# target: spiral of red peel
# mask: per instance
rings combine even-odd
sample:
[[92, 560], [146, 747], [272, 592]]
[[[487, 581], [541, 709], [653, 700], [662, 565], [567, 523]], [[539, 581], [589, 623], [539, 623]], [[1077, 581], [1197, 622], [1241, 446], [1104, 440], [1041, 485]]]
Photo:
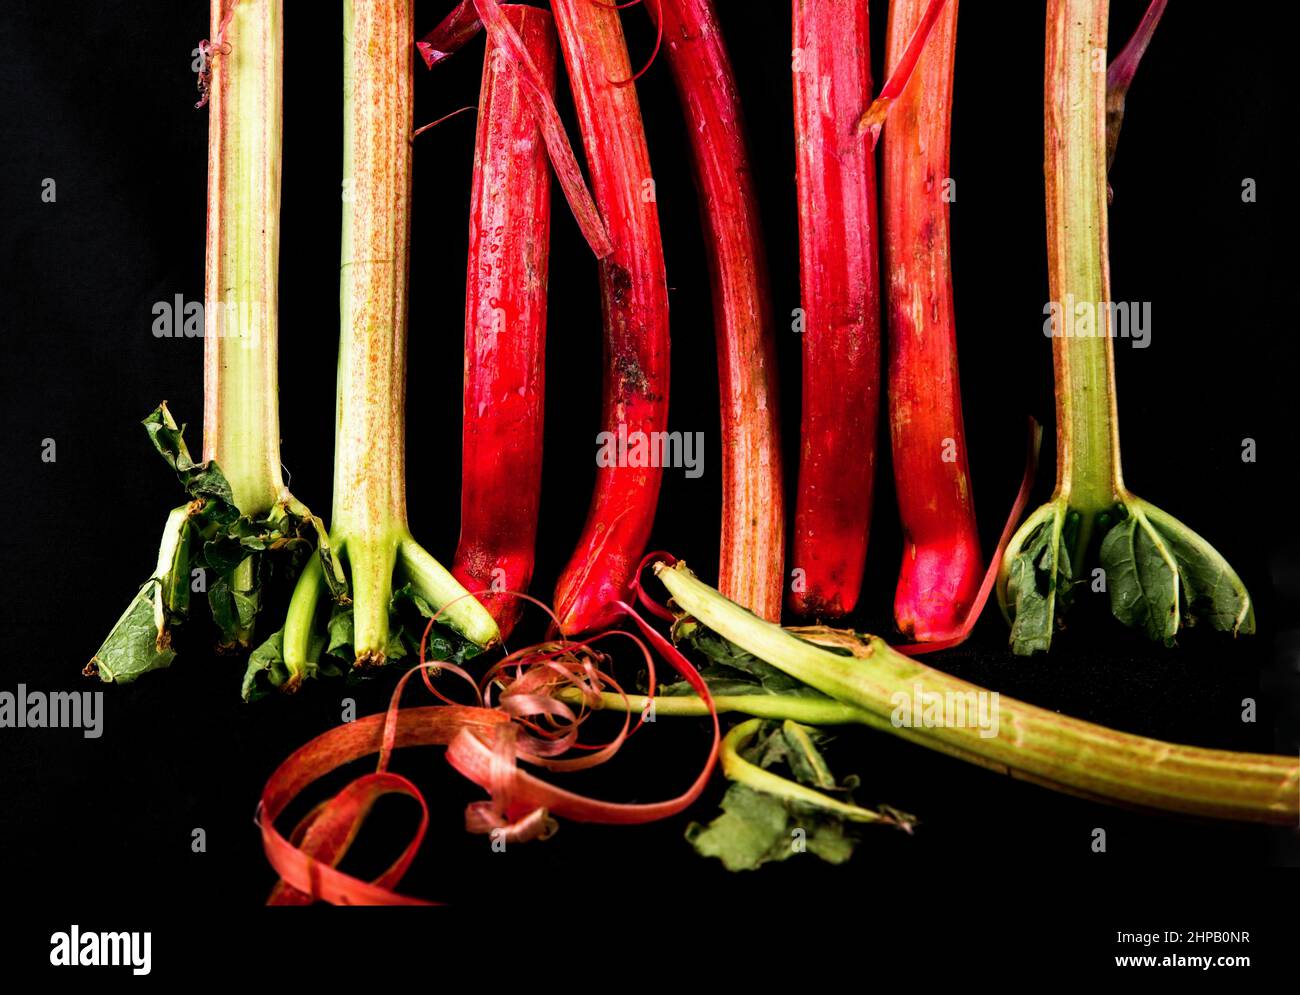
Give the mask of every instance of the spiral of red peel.
[[[406, 746], [445, 745], [447, 762], [486, 791], [489, 797], [466, 807], [465, 829], [508, 843], [544, 839], [556, 831], [556, 817], [592, 823], [639, 824], [678, 814], [699, 797], [716, 766], [721, 740], [719, 721], [708, 688], [693, 665], [625, 601], [610, 606], [640, 629], [640, 634], [612, 629], [573, 643], [562, 637], [506, 655], [477, 682], [462, 666], [426, 658], [432, 619], [421, 640], [420, 663], [398, 680], [387, 710], [331, 729], [299, 748], [274, 771], [264, 789], [255, 820], [262, 834], [264, 853], [280, 878], [269, 899], [270, 904], [432, 904], [395, 891], [419, 850], [430, 822], [427, 801], [411, 780], [387, 770], [395, 750]], [[656, 653], [668, 662], [709, 706], [714, 736], [708, 758], [692, 784], [679, 796], [656, 803], [609, 803], [559, 789], [518, 767], [520, 760], [555, 772], [582, 769], [608, 761], [646, 719], [633, 723], [625, 708], [619, 733], [603, 745], [581, 744], [577, 734], [606, 687], [627, 698], [609, 669], [609, 657], [594, 645], [617, 635], [631, 641], [642, 654], [654, 692]], [[390, 867], [370, 882], [337, 870], [377, 799], [390, 794], [404, 794], [420, 805], [421, 819], [412, 837]], [[377, 753], [376, 770], [357, 779], [307, 813], [287, 839], [275, 828], [275, 821], [303, 789], [341, 766]], [[430, 677], [446, 671], [472, 685], [477, 705], [458, 705], [437, 689]], [[407, 683], [418, 672], [442, 705], [401, 708], [400, 700]], [[639, 573], [632, 586], [638, 601], [658, 616], [672, 619], [671, 613], [648, 598], [640, 586]], [[583, 702], [577, 711], [556, 696], [567, 686], [579, 689]], [[669, 554], [657, 553], [650, 560], [675, 561]], [[585, 751], [585, 756], [564, 756], [571, 750]]]

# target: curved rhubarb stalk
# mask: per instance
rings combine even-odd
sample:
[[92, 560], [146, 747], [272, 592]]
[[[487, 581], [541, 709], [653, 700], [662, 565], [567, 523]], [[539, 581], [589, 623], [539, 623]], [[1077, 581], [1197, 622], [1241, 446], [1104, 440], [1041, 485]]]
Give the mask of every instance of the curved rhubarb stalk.
[[[356, 667], [384, 664], [390, 653], [390, 610], [396, 569], [435, 610], [446, 606], [439, 618], [476, 644], [489, 645], [499, 638], [495, 621], [461, 584], [412, 538], [407, 523], [405, 495], [405, 369], [411, 158], [413, 33], [412, 0], [345, 0], [344, 93], [344, 189], [341, 271], [341, 339], [338, 369], [332, 537], [347, 567], [352, 621], [349, 642]], [[313, 637], [315, 615], [324, 580], [319, 561], [301, 577], [291, 603], [283, 635], [284, 687], [291, 689], [315, 670], [321, 646]], [[339, 633], [331, 626], [331, 642], [337, 648]]]
[[782, 600], [785, 522], [775, 349], [764, 246], [736, 82], [711, 0], [656, 0], [646, 6], [662, 24], [663, 38], [687, 124], [711, 270], [721, 398], [723, 507], [718, 586], [728, 596], [768, 620], [779, 620]]
[[[1300, 814], [1300, 766], [1297, 757], [1233, 752], [1167, 743], [1103, 727], [986, 691], [897, 653], [879, 638], [832, 630], [798, 635], [759, 619], [699, 581], [683, 562], [670, 566], [660, 561], [653, 569], [680, 609], [734, 645], [724, 651], [740, 648], [817, 691], [872, 716], [854, 719], [931, 749], [1053, 789], [1099, 801], [1193, 815], [1295, 826]], [[991, 721], [982, 725], [969, 719], [976, 708]], [[930, 723], [931, 710], [938, 708], [939, 723]], [[949, 714], [964, 716], [962, 722], [942, 719]], [[779, 705], [763, 712], [780, 716]]]
[[[889, 323], [889, 413], [895, 481], [904, 536], [903, 560], [895, 598], [895, 617], [899, 630], [921, 642], [947, 638], [965, 619], [979, 587], [982, 570], [979, 539], [974, 512], [961, 407], [948, 234], [952, 88], [958, 2], [952, 0], [940, 16], [912, 80], [895, 101], [884, 135], [882, 176], [883, 220]], [[895, 0], [890, 9], [887, 64], [894, 68], [903, 56], [930, 0]]]
[[617, 620], [619, 612], [614, 603], [627, 598], [652, 527], [661, 481], [661, 467], [641, 464], [640, 455], [653, 449], [668, 425], [669, 345], [667, 286], [652, 175], [635, 87], [618, 84], [632, 73], [617, 10], [588, 0], [554, 0], [553, 10], [571, 85], [596, 201], [615, 250], [599, 262], [605, 341], [605, 365], [602, 422], [607, 437], [628, 445], [629, 465], [600, 465], [588, 515], [575, 552], [561, 574], [556, 591], [557, 614], [566, 634], [588, 631]]
[[[465, 328], [465, 385], [462, 439], [461, 534], [451, 572], [470, 590], [487, 591], [480, 599], [496, 619], [504, 639], [522, 611], [522, 601], [492, 591], [525, 591], [532, 576], [541, 482], [546, 306], [550, 216], [550, 177], [545, 144], [523, 92], [525, 84], [497, 47], [489, 45], [482, 76], [471, 206]], [[510, 5], [503, 8], [549, 87], [553, 88], [556, 62], [555, 37], [550, 14], [536, 8]]]
[[1017, 654], [1048, 650], [1058, 613], [1068, 605], [1072, 587], [1087, 575], [1085, 562], [1097, 540], [1113, 614], [1126, 625], [1143, 628], [1150, 638], [1170, 644], [1193, 609], [1215, 628], [1235, 634], [1254, 632], [1253, 604], [1245, 586], [1223, 557], [1195, 532], [1126, 489], [1121, 472], [1114, 376], [1114, 310], [1110, 303], [1106, 185], [1107, 79], [1095, 63], [1107, 40], [1108, 0], [1050, 0], [1047, 19], [1045, 164], [1057, 430], [1057, 483], [1051, 500], [1029, 516], [1009, 545], [999, 575], [998, 596], [1011, 626], [1011, 646]]
[[872, 497], [880, 372], [879, 290], [876, 257], [877, 224], [874, 156], [866, 138], [858, 133], [858, 120], [871, 97], [868, 4], [863, 0], [794, 0], [794, 84], [801, 285], [804, 317], [802, 427], [792, 564], [795, 571], [790, 607], [801, 616], [840, 618], [855, 608], [864, 571]]

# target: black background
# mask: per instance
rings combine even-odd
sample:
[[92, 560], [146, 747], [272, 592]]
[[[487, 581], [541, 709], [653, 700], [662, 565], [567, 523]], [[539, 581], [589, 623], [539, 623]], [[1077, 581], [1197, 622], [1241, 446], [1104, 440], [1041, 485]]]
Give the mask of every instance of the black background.
[[[206, 3], [47, 2], [6, 5], [0, 24], [0, 260], [4, 426], [1, 688], [105, 690], [105, 735], [0, 729], [0, 871], [15, 891], [78, 903], [111, 900], [253, 908], [273, 884], [251, 819], [264, 779], [291, 750], [338, 722], [344, 696], [364, 715], [383, 708], [397, 672], [355, 689], [327, 683], [251, 707], [239, 701], [241, 663], [189, 651], [167, 670], [122, 688], [84, 683], [79, 671], [152, 565], [162, 521], [180, 492], [137, 423], [163, 397], [199, 444], [202, 340], [153, 337], [153, 302], [202, 299], [207, 118], [194, 104], [191, 50], [207, 32]], [[1291, 107], [1273, 45], [1281, 27], [1173, 3], [1132, 90], [1113, 180], [1111, 255], [1114, 299], [1153, 302], [1151, 348], [1116, 347], [1127, 482], [1204, 534], [1237, 568], [1258, 601], [1259, 635], [1236, 643], [1199, 630], [1165, 652], [1083, 603], [1046, 658], [1013, 659], [997, 609], [989, 609], [969, 645], [933, 661], [959, 676], [1048, 707], [1138, 733], [1225, 749], [1296, 751], [1296, 557], [1281, 480], [1293, 455], [1291, 325], [1282, 309], [1281, 137]], [[394, 768], [418, 780], [433, 809], [430, 837], [402, 889], [425, 897], [472, 903], [503, 892], [655, 897], [704, 888], [716, 897], [853, 894], [885, 874], [961, 871], [988, 896], [1003, 869], [1238, 868], [1300, 862], [1294, 833], [1140, 815], [1077, 801], [997, 777], [875, 733], [845, 731], [830, 753], [837, 772], [863, 775], [862, 801], [889, 803], [921, 817], [917, 835], [870, 832], [850, 865], [832, 869], [807, 857], [739, 876], [696, 857], [681, 836], [687, 817], [635, 829], [565, 825], [553, 840], [497, 853], [461, 828], [463, 805], [480, 794], [427, 749], [400, 755]], [[1027, 415], [1052, 423], [1051, 346], [1040, 330], [1047, 292], [1042, 181], [1042, 4], [965, 2], [959, 20], [954, 149], [953, 255], [966, 424], [981, 531], [991, 548], [1020, 477]], [[281, 297], [282, 454], [296, 494], [323, 513], [330, 503], [341, 165], [341, 4], [287, 2]], [[463, 293], [474, 116], [466, 113], [417, 139], [411, 269], [408, 493], [413, 534], [446, 562], [457, 539]], [[667, 472], [653, 541], [714, 578], [720, 499], [716, 371], [708, 281], [685, 137], [667, 64], [661, 58], [639, 82], [667, 254], [673, 338], [671, 429], [706, 432], [705, 477]], [[600, 316], [594, 262], [555, 192], [549, 318], [546, 459], [535, 593], [547, 598], [587, 512], [600, 398]], [[717, 0], [745, 105], [769, 251], [781, 370], [789, 495], [798, 441], [799, 343], [787, 317], [799, 303], [788, 4]], [[563, 783], [607, 798], [647, 801], [676, 794], [692, 779], [709, 745], [704, 723], [660, 721], [607, 766]], [[885, 437], [859, 628], [887, 633], [901, 547]], [[416, 124], [476, 100], [483, 40], [430, 73], [417, 66]], [[409, 802], [379, 805], [347, 867], [362, 875], [387, 865], [414, 823]], [[623, 13], [635, 64], [648, 57], [655, 38], [643, 10]], [[1146, 4], [1114, 0], [1111, 51], [1122, 45]], [[417, 3], [417, 34], [429, 30], [452, 3]], [[879, 79], [887, 5], [873, 10], [873, 62]], [[719, 779], [689, 814], [709, 818], [723, 789]], [[1050, 431], [1037, 497], [1051, 490]], [[1259, 722], [1241, 722], [1242, 698], [1260, 700]], [[1093, 828], [1107, 829], [1108, 853], [1090, 852]], [[1243, 178], [1258, 181], [1258, 204], [1242, 203]], [[207, 853], [190, 852], [193, 828], [207, 830]], [[57, 181], [57, 203], [41, 203], [43, 178]], [[1258, 462], [1241, 461], [1243, 438], [1257, 440]], [[44, 438], [57, 440], [57, 463], [40, 461]]]

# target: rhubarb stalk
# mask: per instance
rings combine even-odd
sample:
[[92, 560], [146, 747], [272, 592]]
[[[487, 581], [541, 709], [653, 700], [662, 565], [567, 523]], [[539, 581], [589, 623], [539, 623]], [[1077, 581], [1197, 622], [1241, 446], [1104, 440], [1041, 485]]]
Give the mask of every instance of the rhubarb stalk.
[[[610, 438], [653, 443], [667, 427], [669, 376], [669, 336], [667, 288], [654, 185], [635, 86], [619, 84], [633, 75], [617, 10], [591, 0], [554, 0], [553, 7], [597, 204], [615, 250], [598, 262], [605, 333], [603, 427]], [[662, 476], [659, 466], [607, 465], [598, 467], [594, 494], [577, 548], [559, 578], [555, 596], [560, 624], [570, 634], [599, 628], [621, 617], [615, 602], [627, 599], [653, 523]]]
[[[485, 591], [480, 600], [496, 618], [504, 639], [516, 622], [523, 602], [495, 592], [526, 591], [533, 569], [541, 483], [546, 305], [550, 216], [550, 173], [544, 141], [524, 93], [526, 85], [504, 52], [489, 42], [482, 78], [471, 205], [465, 324], [465, 385], [462, 438], [461, 533], [451, 572], [470, 590]], [[502, 7], [549, 88], [553, 88], [556, 62], [555, 37], [550, 13], [526, 6]]]
[[[155, 446], [176, 472], [194, 500], [170, 515], [157, 570], [86, 669], [106, 680], [126, 681], [173, 659], [170, 628], [186, 618], [192, 568], [205, 568], [208, 599], [223, 650], [245, 648], [252, 640], [264, 582], [285, 560], [273, 563], [267, 552], [286, 553], [290, 573], [315, 534], [326, 560], [330, 553], [321, 523], [287, 490], [281, 474], [278, 408], [278, 271], [282, 109], [283, 0], [213, 0], [210, 12], [211, 40], [201, 45], [209, 120], [207, 227], [204, 319], [204, 463], [192, 461], [179, 427], [164, 404], [144, 422]], [[152, 601], [152, 620], [143, 610]]]
[[723, 510], [719, 560], [719, 587], [724, 594], [770, 620], [779, 620], [782, 600], [785, 523], [774, 334], [769, 299], [765, 252], [737, 85], [711, 0], [655, 0], [646, 5], [659, 22], [687, 126], [711, 273], [721, 401]]
[[1087, 576], [1086, 561], [1096, 542], [1112, 611], [1126, 625], [1143, 628], [1150, 638], [1170, 644], [1194, 611], [1218, 630], [1250, 634], [1255, 627], [1252, 601], [1241, 580], [1219, 553], [1182, 523], [1126, 490], [1121, 472], [1114, 374], [1115, 309], [1110, 303], [1106, 167], [1106, 71], [1097, 54], [1105, 55], [1108, 0], [1051, 0], [1048, 7], [1045, 90], [1045, 160], [1051, 323], [1056, 386], [1057, 478], [1054, 496], [1028, 518], [1011, 541], [1000, 570], [998, 596], [1011, 626], [1011, 646], [1017, 654], [1048, 650], [1058, 615], [1068, 604], [1072, 588]]
[[858, 132], [858, 121], [872, 94], [867, 0], [793, 0], [794, 57], [793, 62], [803, 339], [801, 452], [791, 564], [794, 569], [791, 606], [798, 615], [839, 619], [855, 608], [864, 571], [872, 497], [880, 372], [879, 288], [876, 259], [877, 222], [874, 156], [867, 138]]
[[[498, 628], [489, 613], [409, 534], [405, 497], [405, 368], [411, 160], [413, 36], [412, 0], [344, 0], [344, 190], [341, 268], [341, 337], [338, 370], [332, 539], [347, 568], [348, 590], [340, 604], [350, 606], [351, 628], [331, 625], [331, 645], [345, 638], [358, 667], [383, 664], [392, 652], [390, 614], [395, 570], [451, 626], [473, 643], [486, 646], [498, 640]], [[316, 670], [321, 645], [313, 636], [314, 620], [326, 580], [319, 559], [304, 573], [293, 595], [283, 635], [284, 685], [290, 689]]]
[[[964, 621], [979, 588], [982, 568], [961, 409], [949, 243], [950, 157], [953, 76], [958, 4], [952, 0], [941, 13], [911, 81], [895, 101], [884, 135], [882, 179], [883, 221], [889, 320], [889, 409], [895, 483], [904, 535], [903, 559], [895, 599], [895, 619], [900, 631], [919, 641], [943, 640]], [[887, 64], [894, 68], [904, 56], [916, 27], [930, 5], [929, 0], [894, 0], [890, 10]]]
[[[938, 701], [940, 716], [959, 706], [968, 718], [986, 691], [897, 653], [878, 637], [824, 630], [819, 636], [798, 635], [759, 619], [698, 580], [682, 562], [671, 566], [661, 562], [653, 569], [681, 610], [730, 643], [835, 700], [872, 716], [853, 719], [926, 747], [1033, 783], [1100, 801], [1186, 814], [1294, 826], [1300, 816], [1300, 762], [1296, 757], [1240, 753], [1173, 744], [1116, 731], [999, 695], [987, 708], [997, 725], [920, 721]], [[770, 706], [762, 714], [781, 718], [780, 709]]]

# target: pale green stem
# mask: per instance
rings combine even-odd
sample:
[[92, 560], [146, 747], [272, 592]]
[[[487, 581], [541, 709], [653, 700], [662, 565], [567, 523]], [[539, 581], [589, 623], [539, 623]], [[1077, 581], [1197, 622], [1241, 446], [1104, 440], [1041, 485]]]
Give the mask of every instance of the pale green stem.
[[278, 407], [278, 273], [281, 170], [283, 0], [217, 0], [212, 5], [210, 36], [213, 42], [208, 165], [208, 213], [205, 290], [205, 358], [204, 459], [215, 459], [229, 482], [239, 511], [253, 517], [264, 515], [287, 498], [281, 471]]
[[897, 819], [885, 814], [840, 801], [815, 790], [765, 770], [745, 760], [739, 752], [761, 729], [763, 720], [755, 718], [739, 724], [730, 731], [724, 739], [720, 752], [720, 759], [725, 776], [752, 789], [792, 802], [817, 808], [850, 821], [864, 823], [898, 823]]
[[[876, 725], [879, 721], [876, 716], [830, 698], [775, 694], [756, 694], [752, 695], [715, 695], [712, 702], [719, 713], [734, 712], [764, 718], [779, 720], [789, 719], [804, 724], [817, 726], [851, 724]], [[710, 714], [706, 702], [696, 695], [651, 696], [636, 694], [621, 695], [615, 692], [602, 692], [598, 702], [591, 707], [645, 715], [652, 701], [654, 714], [675, 717], [702, 717]], [[571, 704], [582, 704], [585, 698], [578, 688], [566, 688], [556, 693], [558, 698]]]
[[1096, 515], [1114, 507], [1123, 493], [1115, 394], [1108, 246], [1105, 143], [1107, 0], [1049, 0], [1045, 98], [1045, 170], [1050, 291], [1061, 321], [1053, 338], [1057, 407], [1057, 495], [1082, 516], [1076, 552], [1080, 555], [1087, 549]]

